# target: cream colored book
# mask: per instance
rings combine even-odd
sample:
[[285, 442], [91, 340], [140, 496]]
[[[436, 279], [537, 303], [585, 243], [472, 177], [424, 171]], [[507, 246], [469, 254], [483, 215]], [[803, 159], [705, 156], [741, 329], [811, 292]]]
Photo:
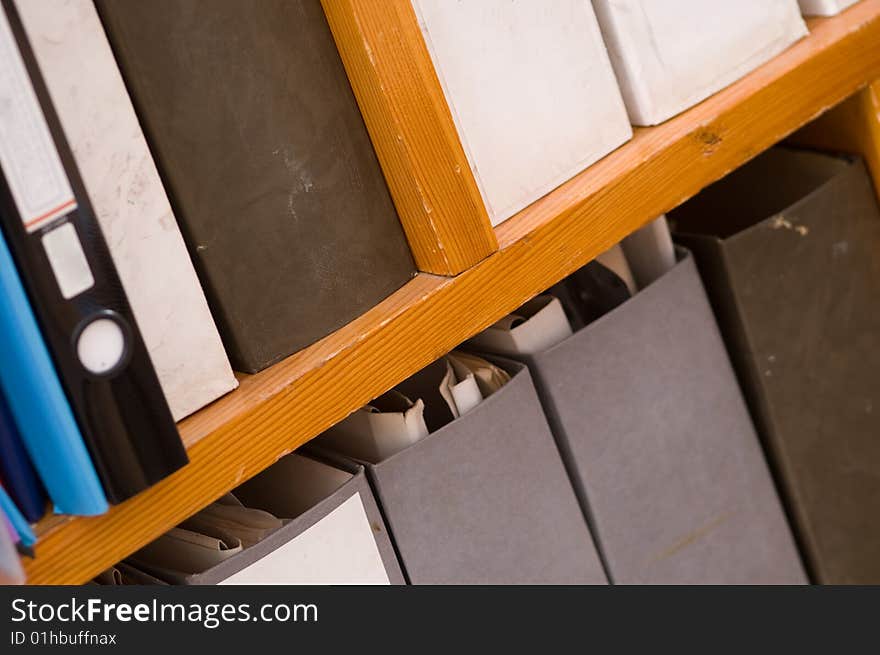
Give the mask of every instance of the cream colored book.
[[631, 120], [636, 125], [653, 125], [664, 121], [694, 105], [755, 69], [807, 34], [796, 0], [592, 0]]
[[419, 24], [463, 146], [493, 225], [500, 223], [628, 140], [632, 132], [590, 1], [584, 0], [475, 0], [460, 2], [445, 0], [412, 0]]
[[131, 306], [175, 420], [179, 420], [238, 386], [152, 157], [92, 0], [16, 0], [16, 5]]

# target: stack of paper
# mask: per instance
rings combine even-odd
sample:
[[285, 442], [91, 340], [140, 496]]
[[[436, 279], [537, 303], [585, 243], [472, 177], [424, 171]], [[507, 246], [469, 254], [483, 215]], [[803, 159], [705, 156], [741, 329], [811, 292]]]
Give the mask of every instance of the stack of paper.
[[362, 470], [358, 467], [350, 469], [294, 453], [283, 458], [257, 476], [189, 518], [95, 580], [99, 584], [377, 584], [402, 583], [403, 579], [382, 520]]
[[576, 331], [614, 309], [675, 265], [675, 254], [665, 217], [661, 216], [596, 258], [542, 295], [537, 296], [468, 341], [466, 346], [473, 350], [513, 356], [541, 353], [564, 341]]
[[136, 567], [166, 581], [182, 583], [187, 575], [201, 573], [208, 570], [260, 541], [273, 531], [282, 527], [282, 522], [267, 512], [243, 506], [233, 494], [228, 494], [143, 548], [130, 558], [130, 563]]
[[503, 369], [479, 357], [467, 353], [453, 352], [430, 365], [418, 375], [407, 380], [329, 429], [317, 440], [320, 445], [365, 462], [378, 463], [414, 444], [433, 432], [470, 411], [494, 393], [511, 378]]

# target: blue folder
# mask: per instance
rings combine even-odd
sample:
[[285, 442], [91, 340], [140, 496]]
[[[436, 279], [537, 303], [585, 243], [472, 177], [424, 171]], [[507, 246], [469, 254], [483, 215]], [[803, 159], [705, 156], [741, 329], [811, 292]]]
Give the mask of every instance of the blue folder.
[[4, 394], [0, 391], [0, 481], [13, 501], [27, 520], [32, 523], [40, 519], [46, 512], [46, 494], [22, 442]]
[[6, 490], [0, 485], [0, 511], [5, 514], [11, 524], [18, 534], [22, 544], [29, 547], [34, 545], [36, 541], [35, 535], [27, 521], [19, 511], [6, 492]]
[[25, 447], [58, 513], [81, 515], [97, 515], [107, 511], [107, 501], [52, 362], [4, 237], [0, 233], [0, 384]]

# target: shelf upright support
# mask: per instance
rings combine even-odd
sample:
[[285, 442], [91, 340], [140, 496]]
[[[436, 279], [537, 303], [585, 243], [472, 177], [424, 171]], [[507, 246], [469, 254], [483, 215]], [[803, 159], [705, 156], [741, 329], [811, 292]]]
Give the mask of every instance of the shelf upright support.
[[873, 179], [875, 190], [880, 201], [880, 78], [870, 83], [844, 101], [798, 131], [790, 138], [793, 143], [825, 150], [832, 150], [859, 155], [864, 159]]
[[473, 173], [470, 167], [410, 0], [320, 0], [382, 167], [419, 270], [440, 275], [457, 275], [498, 250], [498, 244]]

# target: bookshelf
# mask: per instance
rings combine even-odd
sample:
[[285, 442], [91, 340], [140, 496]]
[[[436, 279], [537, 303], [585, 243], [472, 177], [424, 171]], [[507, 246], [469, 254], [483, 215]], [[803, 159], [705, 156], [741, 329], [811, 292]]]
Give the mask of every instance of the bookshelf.
[[499, 248], [452, 278], [424, 272], [373, 309], [330, 336], [256, 375], [240, 376], [241, 387], [178, 424], [192, 463], [166, 480], [98, 518], [51, 517], [40, 524], [36, 559], [27, 561], [29, 581], [35, 584], [81, 584], [261, 470], [579, 267], [657, 215], [673, 207], [880, 77], [880, 0], [864, 0], [837, 17], [809, 21], [810, 35], [774, 60], [699, 105], [657, 127], [637, 129], [631, 141], [499, 226], [494, 232]]

